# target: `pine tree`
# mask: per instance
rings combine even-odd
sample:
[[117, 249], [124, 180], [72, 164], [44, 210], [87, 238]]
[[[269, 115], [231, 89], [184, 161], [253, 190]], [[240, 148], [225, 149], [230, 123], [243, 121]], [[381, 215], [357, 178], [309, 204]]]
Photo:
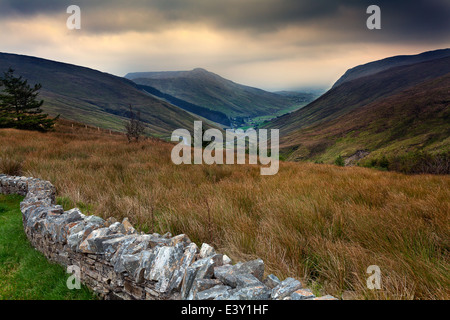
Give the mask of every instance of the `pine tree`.
[[47, 114], [43, 114], [41, 107], [45, 101], [36, 99], [41, 88], [40, 83], [30, 87], [27, 80], [20, 77], [15, 77], [13, 69], [9, 68], [0, 79], [0, 88], [4, 89], [0, 93], [0, 127], [6, 127], [20, 129], [46, 131], [50, 129], [54, 126], [56, 120], [59, 116], [53, 119], [49, 119]]

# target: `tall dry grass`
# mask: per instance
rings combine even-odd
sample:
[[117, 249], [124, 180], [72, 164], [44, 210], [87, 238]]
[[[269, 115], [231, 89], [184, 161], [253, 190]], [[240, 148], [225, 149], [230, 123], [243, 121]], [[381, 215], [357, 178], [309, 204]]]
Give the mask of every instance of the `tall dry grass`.
[[[171, 163], [170, 156], [172, 145], [156, 140], [150, 140], [137, 144], [127, 144], [125, 136], [105, 134], [79, 127], [59, 126], [58, 132], [45, 134], [12, 130], [0, 130], [0, 152], [2, 156], [21, 160], [24, 174], [49, 180], [56, 186], [60, 204], [78, 206], [89, 213], [120, 218], [127, 216], [140, 229], [146, 232], [186, 234], [197, 243], [210, 242], [222, 252], [237, 260], [244, 260], [260, 257], [266, 262], [266, 270], [282, 277], [297, 277], [320, 293], [332, 294], [339, 297], [361, 299], [448, 299], [450, 295], [449, 249], [450, 221], [450, 178], [446, 176], [407, 176], [402, 174], [381, 172], [363, 168], [341, 168], [333, 166], [293, 163], [282, 163], [278, 175], [269, 177], [261, 176], [258, 166], [176, 166]], [[382, 289], [373, 291], [366, 289], [367, 269], [371, 265], [378, 265], [382, 272]]]

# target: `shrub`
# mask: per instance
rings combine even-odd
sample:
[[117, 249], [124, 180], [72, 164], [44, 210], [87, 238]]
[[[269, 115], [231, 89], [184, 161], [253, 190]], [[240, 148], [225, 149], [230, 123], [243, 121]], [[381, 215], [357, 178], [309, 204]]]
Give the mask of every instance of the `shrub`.
[[389, 169], [389, 163], [390, 163], [388, 159], [383, 154], [383, 157], [377, 162], [377, 166], [384, 169]]
[[391, 170], [400, 172], [408, 174], [450, 174], [450, 153], [449, 151], [432, 154], [428, 152], [420, 151], [415, 152], [411, 152], [407, 154], [399, 156], [393, 157], [390, 161], [389, 169]]
[[341, 155], [340, 155], [336, 158], [335, 163], [335, 165], [343, 167], [345, 166], [345, 162]]
[[0, 173], [2, 173], [13, 176], [21, 176], [22, 174], [22, 161], [15, 160], [8, 157], [1, 157], [0, 160]]
[[366, 167], [399, 172], [407, 174], [450, 174], [450, 152], [447, 151], [434, 154], [423, 151], [417, 151], [413, 152], [410, 152], [406, 154], [395, 156], [388, 158], [384, 155], [380, 158], [375, 158], [363, 163], [362, 166]]

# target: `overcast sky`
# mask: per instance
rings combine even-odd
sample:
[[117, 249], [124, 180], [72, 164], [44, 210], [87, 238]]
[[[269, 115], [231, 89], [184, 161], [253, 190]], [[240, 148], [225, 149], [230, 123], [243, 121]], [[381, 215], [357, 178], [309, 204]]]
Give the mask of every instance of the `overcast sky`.
[[[237, 82], [270, 90], [291, 89], [316, 86], [330, 87], [348, 68], [390, 56], [409, 54], [450, 47], [450, 0], [338, 0], [334, 1], [316, 0], [133, 0], [126, 1], [110, 0], [0, 0], [0, 51], [30, 55], [84, 66], [121, 76], [129, 72], [190, 70], [199, 66]], [[367, 7], [373, 3], [381, 8], [382, 29], [369, 31], [366, 27]], [[71, 3], [81, 8], [82, 30], [68, 30], [66, 26], [67, 15], [66, 10]]]

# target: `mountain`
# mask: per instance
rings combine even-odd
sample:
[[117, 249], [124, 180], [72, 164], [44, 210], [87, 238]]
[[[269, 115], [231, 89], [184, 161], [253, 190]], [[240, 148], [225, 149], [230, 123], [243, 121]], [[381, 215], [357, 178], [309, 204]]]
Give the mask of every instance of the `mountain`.
[[184, 110], [205, 118], [218, 124], [226, 125], [227, 127], [231, 126], [231, 122], [227, 115], [221, 112], [208, 109], [183, 100], [177, 98], [168, 94], [164, 93], [153, 87], [148, 86], [144, 85], [137, 85], [143, 91], [158, 98], [168, 102], [179, 107]]
[[149, 133], [158, 136], [168, 137], [173, 130], [180, 128], [192, 128], [194, 120], [198, 120], [198, 118], [171, 104], [151, 96], [139, 89], [135, 83], [129, 80], [109, 74], [83, 67], [34, 57], [4, 53], [0, 53], [0, 72], [6, 71], [11, 66], [15, 71], [15, 75], [23, 76], [30, 84], [41, 83], [42, 87], [39, 97], [45, 101], [43, 108], [45, 112], [54, 115], [60, 114], [64, 118], [95, 126], [121, 131], [123, 130], [123, 123], [127, 118], [129, 105], [141, 113], [141, 118], [148, 128]]
[[[220, 119], [223, 115], [231, 119], [232, 125], [237, 126], [250, 123], [252, 118], [269, 117], [273, 117], [296, 110], [314, 99], [310, 97], [304, 102], [298, 102], [288, 97], [259, 89], [235, 83], [203, 69], [198, 68], [191, 71], [159, 72], [146, 72], [130, 73], [125, 76], [128, 79], [132, 80], [144, 90], [156, 90], [163, 94], [189, 103], [205, 110], [216, 112]], [[219, 122], [229, 125], [229, 120], [219, 119]], [[206, 117], [204, 113], [199, 115]], [[214, 121], [218, 121], [217, 117]]]
[[[385, 156], [396, 156], [412, 152], [425, 151], [434, 152], [449, 151], [450, 139], [450, 57], [441, 57], [433, 60], [391, 67], [380, 72], [345, 81], [331, 89], [314, 102], [296, 112], [278, 118], [265, 127], [281, 129], [281, 149], [289, 160], [310, 160], [331, 163], [340, 155], [347, 159], [358, 154], [367, 159]], [[361, 74], [370, 72], [360, 69]]]
[[349, 81], [366, 76], [372, 75], [391, 68], [401, 66], [414, 64], [427, 61], [434, 60], [450, 56], [450, 49], [441, 49], [433, 51], [426, 52], [416, 55], [406, 55], [391, 57], [377, 61], [371, 62], [348, 70], [333, 86], [334, 88], [340, 85], [345, 82]]

